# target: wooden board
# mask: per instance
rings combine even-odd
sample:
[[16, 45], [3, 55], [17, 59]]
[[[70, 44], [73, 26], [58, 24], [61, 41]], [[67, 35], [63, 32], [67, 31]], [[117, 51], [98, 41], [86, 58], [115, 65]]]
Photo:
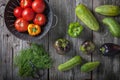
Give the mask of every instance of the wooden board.
[[[68, 27], [71, 21], [72, 22], [79, 21], [76, 17], [75, 12], [75, 8], [77, 4], [82, 3], [87, 4], [87, 0], [80, 0], [75, 2], [75, 0], [61, 0], [57, 1], [53, 0], [49, 0], [51, 5], [53, 6], [53, 9], [55, 13], [58, 17], [59, 20], [57, 26], [51, 31], [50, 32], [50, 40], [49, 38], [50, 47], [49, 45], [50, 49], [49, 50], [52, 57], [55, 61], [54, 63], [54, 67], [51, 69], [50, 70], [50, 75], [49, 73], [50, 80], [56, 80], [54, 79], [61, 80], [73, 80], [84, 79], [82, 80], [86, 79], [90, 79], [91, 78], [90, 75], [92, 74], [88, 73], [89, 74], [81, 73], [80, 70], [80, 66], [78, 66], [78, 67], [66, 72], [59, 72], [57, 69], [58, 65], [62, 63], [63, 63], [68, 60], [72, 57], [76, 55], [80, 55], [87, 61], [91, 61], [91, 56], [86, 55], [82, 55], [82, 54], [79, 49], [80, 44], [85, 40], [88, 38], [92, 38], [89, 36], [93, 36], [92, 35], [91, 31], [87, 30], [89, 29], [85, 29], [85, 32], [82, 33], [80, 38], [76, 39], [78, 38], [73, 38], [69, 37], [67, 33]], [[72, 50], [68, 53], [65, 54], [67, 55], [58, 55], [56, 51], [55, 51], [53, 47], [51, 47], [58, 38], [65, 38], [71, 41], [72, 46]], [[89, 6], [92, 10], [92, 0], [88, 5], [88, 8]], [[54, 33], [54, 37], [53, 35]], [[87, 36], [84, 36], [85, 35]]]
[[[101, 62], [101, 66], [95, 71], [94, 70], [93, 76], [93, 80], [120, 80], [120, 76], [119, 78], [120, 74], [119, 74], [120, 72], [120, 65], [119, 60], [120, 62], [120, 57], [118, 56], [110, 58], [112, 57], [105, 57], [100, 54], [99, 53], [98, 49], [94, 54], [93, 56], [93, 60], [95, 61], [97, 60]], [[94, 32], [93, 37], [94, 35], [93, 40], [96, 44], [97, 46], [97, 50], [101, 45], [102, 44], [111, 42], [110, 43], [120, 44], [120, 39], [116, 38], [115, 38], [112, 36], [111, 35], [109, 32], [107, 27], [101, 22], [104, 17], [105, 19], [105, 16], [102, 16], [98, 14], [95, 14], [100, 23], [101, 30], [99, 31], [101, 32]], [[120, 0], [103, 0], [97, 1], [99, 0], [93, 0], [93, 8], [94, 10], [96, 6], [97, 8], [97, 6], [107, 4], [120, 5]], [[116, 17], [116, 21], [117, 19], [119, 23], [120, 21], [119, 17]]]
[[[95, 80], [120, 80], [120, 65], [119, 60], [120, 62], [120, 58], [119, 56], [113, 57], [115, 58], [105, 57], [99, 54], [98, 49], [103, 43], [109, 42], [113, 42], [117, 44], [120, 44], [119, 39], [117, 38], [112, 37], [110, 33], [108, 31], [106, 27], [106, 26], [103, 25], [101, 21], [104, 17], [94, 12], [95, 7], [105, 4], [113, 4], [120, 5], [120, 0], [49, 0], [49, 2], [53, 10], [54, 14], [58, 17], [58, 21], [56, 26], [52, 29], [49, 32], [42, 40], [35, 41], [37, 42], [34, 43], [43, 44], [47, 52], [49, 52], [49, 53], [54, 61], [53, 67], [51, 69], [47, 70], [45, 70], [45, 75], [39, 80], [88, 80], [86, 79]], [[18, 69], [14, 66], [13, 61], [14, 56], [16, 56], [20, 50], [25, 48], [28, 47], [30, 42], [24, 41], [19, 39], [15, 37], [8, 31], [4, 22], [4, 10], [6, 5], [9, 0], [0, 0], [0, 80], [34, 80], [36, 79], [28, 78], [23, 78], [18, 75]], [[69, 71], [63, 72], [58, 71], [57, 67], [58, 67], [59, 64], [63, 63], [71, 58], [76, 55], [80, 55], [84, 60], [83, 63], [91, 61], [99, 61], [101, 62], [101, 66], [99, 68], [92, 72], [88, 73], [82, 73], [80, 70], [80, 66], [78, 66]], [[76, 16], [75, 11], [75, 7], [81, 3], [82, 3], [86, 5], [95, 15], [100, 23], [101, 30], [98, 32], [94, 32], [88, 29]], [[67, 55], [59, 55], [54, 48], [54, 42], [59, 38], [65, 38], [69, 40], [70, 40], [71, 44], [72, 44], [71, 51], [67, 53], [65, 54]], [[72, 22], [76, 22], [76, 21], [81, 23], [85, 28], [80, 37], [78, 38], [71, 38], [67, 33], [68, 27], [71, 21]], [[97, 46], [96, 50], [93, 54], [89, 55], [83, 54], [79, 49], [80, 46], [83, 41], [85, 41], [86, 40], [93, 40]], [[120, 18], [118, 17], [116, 17], [116, 21], [117, 19], [120, 23]], [[57, 23], [55, 21], [57, 20], [54, 20], [53, 24]]]

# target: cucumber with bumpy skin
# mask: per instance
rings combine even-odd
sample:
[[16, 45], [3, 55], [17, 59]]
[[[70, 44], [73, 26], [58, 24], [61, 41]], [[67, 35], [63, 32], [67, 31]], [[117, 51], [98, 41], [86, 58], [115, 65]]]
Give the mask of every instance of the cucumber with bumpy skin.
[[81, 71], [84, 72], [89, 72], [97, 68], [100, 64], [100, 62], [98, 61], [94, 61], [96, 62], [91, 62], [85, 63], [85, 64], [81, 66]]
[[115, 16], [120, 15], [120, 7], [119, 6], [111, 5], [103, 5], [95, 8], [95, 12], [96, 12], [102, 15], [109, 16]]
[[113, 18], [105, 18], [101, 21], [106, 25], [107, 25], [110, 33], [115, 37], [116, 37], [120, 38], [120, 24]]
[[75, 10], [76, 14], [81, 21], [89, 28], [94, 31], [98, 31], [99, 29], [99, 23], [98, 22], [89, 9], [83, 4], [79, 4], [76, 8]]
[[76, 66], [82, 63], [82, 60], [80, 56], [76, 56], [66, 62], [62, 64], [59, 65], [58, 68], [59, 71], [64, 71], [69, 70], [75, 66]]

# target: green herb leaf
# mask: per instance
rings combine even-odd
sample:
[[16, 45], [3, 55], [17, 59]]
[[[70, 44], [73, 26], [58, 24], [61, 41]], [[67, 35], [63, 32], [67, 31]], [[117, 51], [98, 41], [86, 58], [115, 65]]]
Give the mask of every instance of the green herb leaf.
[[20, 51], [18, 56], [15, 56], [14, 60], [14, 64], [19, 68], [19, 72], [20, 76], [25, 77], [31, 76], [35, 73], [37, 72], [33, 71], [33, 69], [31, 65], [30, 64], [30, 60], [32, 64], [38, 69], [47, 69], [51, 67], [52, 65], [52, 60], [49, 55], [45, 50], [42, 45], [32, 44], [30, 48], [24, 49]]

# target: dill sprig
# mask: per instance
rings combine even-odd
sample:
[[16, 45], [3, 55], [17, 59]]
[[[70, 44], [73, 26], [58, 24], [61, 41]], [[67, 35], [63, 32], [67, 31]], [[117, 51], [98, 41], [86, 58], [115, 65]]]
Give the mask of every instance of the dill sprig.
[[18, 67], [20, 76], [25, 77], [32, 76], [37, 72], [33, 71], [32, 65], [31, 67], [30, 62], [38, 69], [49, 69], [52, 65], [52, 60], [49, 55], [45, 50], [42, 45], [32, 44], [31, 44], [30, 48], [24, 49], [19, 52], [18, 56], [15, 56], [14, 60], [14, 64]]

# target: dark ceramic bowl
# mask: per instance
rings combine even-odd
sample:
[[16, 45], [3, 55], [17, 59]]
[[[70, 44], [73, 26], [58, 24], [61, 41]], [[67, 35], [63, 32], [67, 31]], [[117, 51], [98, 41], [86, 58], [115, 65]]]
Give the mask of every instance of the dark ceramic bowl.
[[47, 34], [51, 27], [52, 26], [53, 16], [52, 10], [47, 0], [45, 0], [46, 6], [45, 12], [44, 12], [47, 17], [47, 22], [45, 26], [43, 27], [42, 28], [42, 33], [40, 35], [33, 37], [28, 34], [28, 32], [22, 33], [19, 32], [15, 29], [14, 24], [14, 23], [16, 19], [14, 15], [13, 14], [14, 8], [17, 6], [19, 6], [19, 1], [21, 0], [10, 0], [7, 5], [5, 9], [4, 15], [5, 21], [6, 26], [9, 31], [15, 36], [20, 39], [24, 40], [33, 41], [38, 40], [42, 38]]

